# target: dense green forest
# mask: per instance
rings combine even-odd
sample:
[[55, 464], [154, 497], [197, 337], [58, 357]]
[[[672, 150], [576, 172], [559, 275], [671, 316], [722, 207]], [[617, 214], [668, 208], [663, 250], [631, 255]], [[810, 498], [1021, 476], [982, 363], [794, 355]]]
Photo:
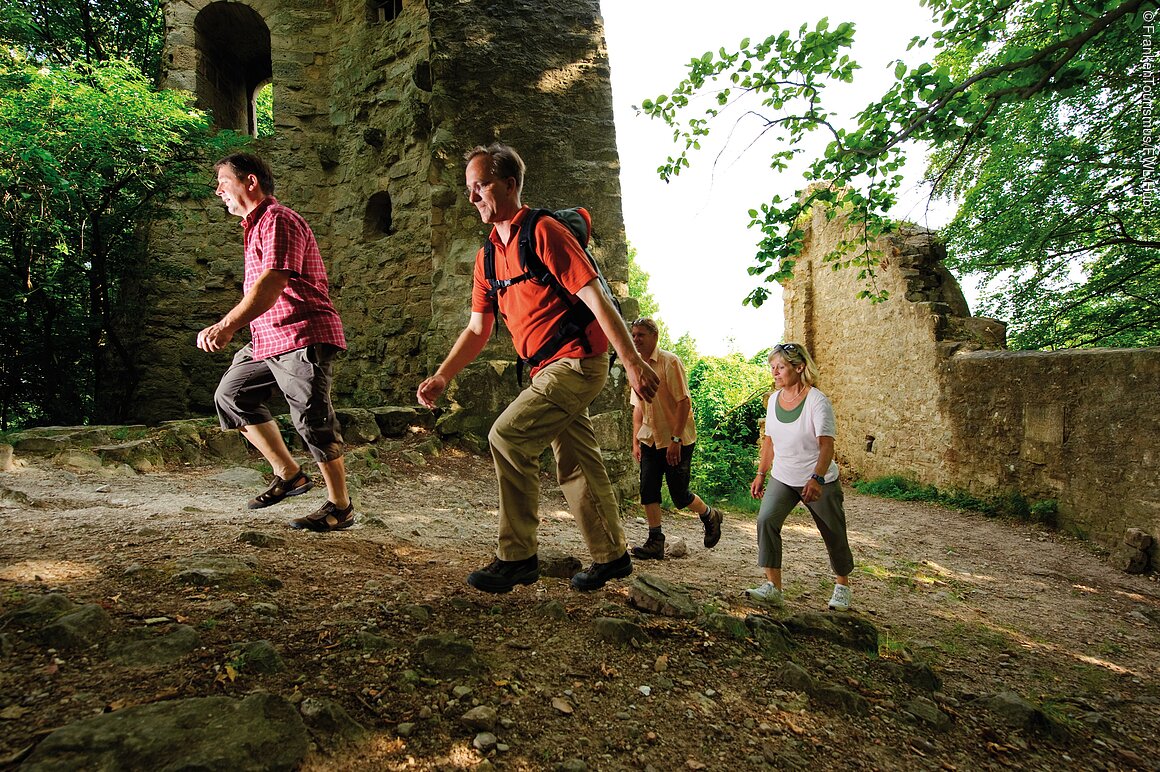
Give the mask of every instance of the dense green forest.
[[136, 366], [124, 327], [139, 315], [125, 289], [160, 268], [147, 260], [144, 226], [164, 216], [164, 203], [176, 195], [210, 195], [206, 165], [239, 140], [228, 132], [213, 133], [207, 116], [192, 108], [191, 95], [157, 88], [163, 27], [159, 3], [91, 0], [75, 3], [11, 0], [0, 9], [0, 180], [4, 181], [0, 213], [0, 299], [4, 356], [0, 361], [0, 430], [35, 424], [76, 424], [117, 419], [119, 405], [134, 395]]

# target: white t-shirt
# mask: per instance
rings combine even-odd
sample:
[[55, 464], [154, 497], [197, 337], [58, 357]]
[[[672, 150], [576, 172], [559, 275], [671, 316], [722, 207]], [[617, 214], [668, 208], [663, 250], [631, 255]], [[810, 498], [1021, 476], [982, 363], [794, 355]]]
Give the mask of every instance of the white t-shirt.
[[[814, 470], [820, 455], [817, 438], [821, 436], [836, 437], [834, 412], [830, 400], [816, 388], [811, 388], [807, 394], [798, 419], [790, 423], [783, 423], [777, 418], [776, 407], [779, 391], [774, 393], [769, 400], [764, 433], [771, 438], [774, 450], [774, 459], [771, 472], [773, 478], [791, 487], [800, 488], [805, 486]], [[824, 476], [826, 483], [834, 482], [840, 474], [836, 461], [832, 461]]]

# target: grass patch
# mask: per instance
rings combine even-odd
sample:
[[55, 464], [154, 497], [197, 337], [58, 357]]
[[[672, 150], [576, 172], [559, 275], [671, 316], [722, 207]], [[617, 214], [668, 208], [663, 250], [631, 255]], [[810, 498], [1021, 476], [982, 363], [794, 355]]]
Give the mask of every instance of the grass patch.
[[888, 630], [879, 633], [878, 650], [879, 657], [890, 658], [904, 658], [908, 656], [905, 643], [901, 640], [892, 636]]
[[985, 627], [968, 625], [959, 621], [937, 635], [934, 641], [941, 651], [952, 656], [961, 656], [969, 652], [976, 652], [980, 650], [989, 651], [998, 653], [1007, 652], [1011, 646], [1009, 637], [999, 632]]
[[1008, 517], [1027, 522], [1033, 522], [1052, 527], [1057, 526], [1058, 502], [1052, 498], [1033, 502], [1017, 491], [1004, 491], [988, 497], [980, 497], [959, 489], [940, 490], [936, 486], [923, 484], [905, 476], [888, 476], [870, 480], [853, 482], [853, 486], [859, 493], [905, 501], [917, 501], [978, 512], [991, 517]]
[[137, 428], [122, 426], [114, 429], [110, 432], [110, 436], [113, 440], [121, 442], [132, 440], [143, 439], [148, 436], [148, 430], [141, 428]]
[[737, 513], [755, 516], [759, 510], [761, 502], [760, 499], [755, 499], [746, 491], [732, 491], [722, 498], [718, 498], [716, 502], [710, 503], [710, 506], [718, 506], [732, 513]]
[[925, 561], [919, 562], [908, 560], [896, 560], [888, 566], [874, 563], [861, 563], [856, 565], [855, 573], [880, 582], [890, 588], [910, 591], [922, 589], [932, 591], [939, 588], [956, 601], [961, 600], [963, 592], [970, 585], [952, 577]]

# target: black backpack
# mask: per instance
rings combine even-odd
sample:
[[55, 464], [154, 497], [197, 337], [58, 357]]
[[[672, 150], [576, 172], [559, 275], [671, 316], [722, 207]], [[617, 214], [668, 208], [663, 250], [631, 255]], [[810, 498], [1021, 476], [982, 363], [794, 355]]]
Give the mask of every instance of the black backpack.
[[[552, 288], [568, 307], [554, 335], [526, 359], [517, 357], [517, 382], [521, 382], [524, 364], [533, 369], [557, 353], [570, 341], [579, 340], [586, 353], [592, 353], [585, 329], [596, 318], [585, 303], [562, 286], [535, 251], [534, 240], [535, 227], [541, 216], [550, 216], [563, 223], [574, 236], [596, 273], [603, 291], [611, 301], [617, 313], [621, 313], [620, 305], [588, 247], [591, 234], [591, 217], [583, 207], [576, 207], [563, 210], [531, 209], [520, 227], [518, 237], [518, 253], [522, 274], [510, 279], [500, 280], [496, 278], [494, 245], [489, 238], [484, 243], [484, 275], [489, 287], [487, 296], [491, 302], [497, 326], [501, 318], [498, 303], [499, 294], [513, 285], [530, 280]], [[615, 355], [613, 350], [610, 365]]]

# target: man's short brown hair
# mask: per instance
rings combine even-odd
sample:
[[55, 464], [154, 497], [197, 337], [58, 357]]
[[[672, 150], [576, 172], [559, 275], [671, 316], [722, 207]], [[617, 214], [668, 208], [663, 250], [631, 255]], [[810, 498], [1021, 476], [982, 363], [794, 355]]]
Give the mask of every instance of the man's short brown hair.
[[464, 160], [469, 164], [476, 156], [485, 155], [489, 157], [489, 170], [493, 176], [499, 179], [515, 178], [516, 182], [516, 190], [518, 195], [522, 190], [526, 168], [524, 162], [516, 150], [505, 144], [498, 142], [494, 142], [487, 146], [477, 146], [464, 154]]
[[214, 166], [215, 170], [219, 169], [224, 166], [229, 166], [239, 180], [243, 180], [251, 174], [255, 176], [264, 194], [274, 195], [275, 183], [272, 171], [268, 164], [257, 155], [242, 153], [235, 153], [220, 159]]

